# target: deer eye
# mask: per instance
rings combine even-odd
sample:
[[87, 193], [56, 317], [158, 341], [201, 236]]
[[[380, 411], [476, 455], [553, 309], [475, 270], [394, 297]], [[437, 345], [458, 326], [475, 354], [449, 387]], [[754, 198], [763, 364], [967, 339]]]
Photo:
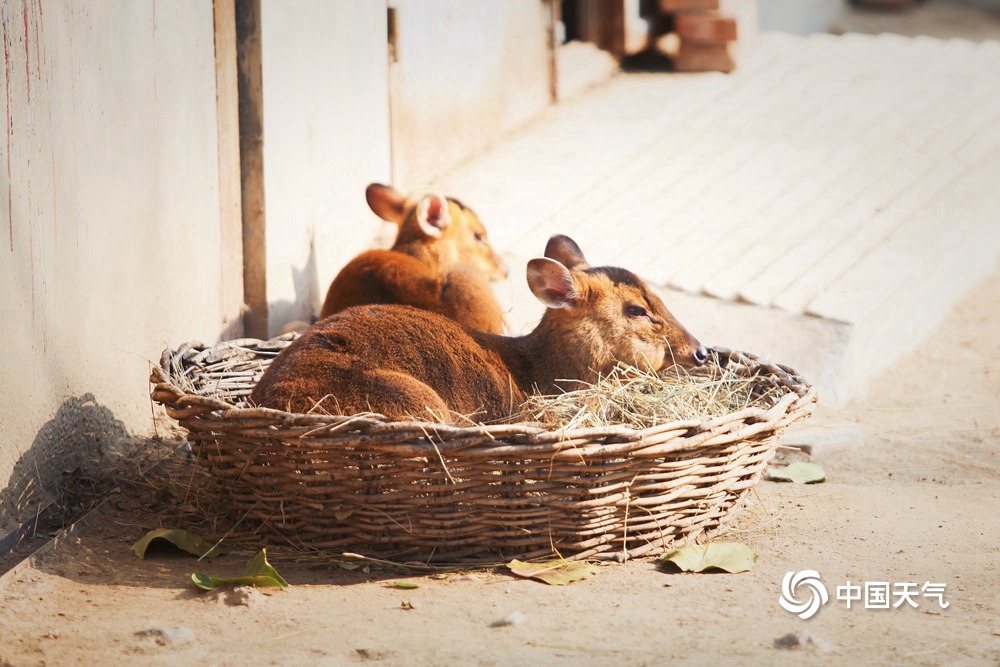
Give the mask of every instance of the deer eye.
[[635, 318], [647, 316], [648, 313], [644, 307], [637, 305], [626, 305], [625, 311], [627, 316]]
[[484, 233], [480, 231], [476, 231], [475, 233], [474, 231], [474, 237], [477, 242], [481, 242], [485, 239], [485, 235]]

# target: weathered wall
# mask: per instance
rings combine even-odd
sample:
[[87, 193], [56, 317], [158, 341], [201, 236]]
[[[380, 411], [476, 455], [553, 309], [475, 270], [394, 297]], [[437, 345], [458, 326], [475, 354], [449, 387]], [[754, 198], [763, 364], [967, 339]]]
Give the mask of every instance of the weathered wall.
[[419, 188], [500, 139], [504, 133], [522, 125], [546, 108], [552, 102], [549, 41], [550, 6], [540, 0], [393, 0], [396, 18], [395, 58], [390, 67], [390, 78], [394, 177], [404, 188]]
[[306, 320], [318, 312], [327, 287], [344, 263], [373, 242], [381, 225], [365, 204], [364, 189], [372, 181], [390, 181], [389, 122], [387, 79], [386, 6], [378, 2], [289, 0], [262, 3], [261, 16], [264, 105], [264, 168], [269, 317], [271, 335], [290, 320]]
[[214, 342], [222, 331], [219, 169], [212, 3], [203, 1], [107, 0], [72, 1], [0, 0], [4, 62], [0, 80], [0, 119], [5, 125], [7, 139], [0, 144], [0, 425], [0, 528], [22, 502], [13, 497], [39, 495], [57, 476], [86, 457], [100, 454], [113, 438], [152, 431], [148, 373], [163, 348], [194, 338]]
[[[90, 0], [0, 0], [4, 61], [0, 81], [0, 118], [7, 126], [0, 148], [0, 421], [0, 529], [31, 501], [51, 492], [63, 471], [102, 455], [118, 440], [152, 431], [147, 370], [163, 349], [195, 338], [209, 342], [238, 335], [242, 282], [234, 107], [235, 39], [229, 17], [215, 33], [213, 10], [233, 13], [233, 0]], [[306, 319], [317, 311], [329, 282], [347, 260], [386, 232], [364, 202], [364, 188], [371, 181], [391, 181], [389, 64], [385, 2], [265, 0], [261, 8], [267, 282], [271, 334], [291, 319]], [[418, 125], [399, 133], [417, 150], [434, 152], [435, 171], [469, 154], [540, 110], [550, 100], [544, 38], [545, 6], [540, 0], [492, 1], [473, 9], [451, 1], [423, 6], [468, 15], [445, 23], [445, 42], [464, 40], [463, 52], [442, 54], [433, 11], [405, 33], [407, 53], [424, 52], [426, 66], [439, 67], [433, 103], [428, 107], [424, 88], [398, 92], [397, 108], [432, 114], [435, 105], [452, 101], [460, 116], [423, 132]], [[489, 99], [501, 99], [503, 113], [480, 116]], [[443, 151], [451, 135], [461, 136], [459, 154]], [[459, 63], [461, 54], [480, 54], [479, 62]], [[484, 75], [470, 83], [468, 71]]]

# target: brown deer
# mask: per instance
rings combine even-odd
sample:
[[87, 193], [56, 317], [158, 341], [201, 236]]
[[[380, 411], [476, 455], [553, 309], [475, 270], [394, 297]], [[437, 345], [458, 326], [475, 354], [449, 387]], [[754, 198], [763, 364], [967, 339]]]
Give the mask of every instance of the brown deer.
[[318, 323], [276, 357], [251, 394], [252, 404], [297, 412], [319, 409], [337, 415], [373, 411], [394, 419], [440, 417], [456, 412], [485, 423], [512, 418], [530, 392], [551, 393], [573, 389], [576, 381], [593, 382], [622, 362], [657, 371], [675, 365], [689, 368], [706, 363], [707, 351], [673, 316], [642, 280], [623, 268], [589, 266], [578, 246], [567, 236], [551, 237], [543, 258], [532, 259], [527, 266], [527, 280], [534, 295], [548, 307], [534, 331], [518, 338], [496, 335], [461, 326], [437, 314], [399, 305], [374, 305], [351, 308]]
[[333, 280], [320, 313], [321, 319], [352, 306], [371, 304], [398, 304], [409, 305], [443, 315], [470, 327], [494, 333], [504, 333], [503, 313], [488, 281], [507, 278], [507, 269], [487, 239], [486, 229], [473, 211], [457, 200], [431, 192], [418, 199], [406, 197], [390, 186], [372, 183], [366, 190], [366, 199], [371, 209], [382, 219], [399, 225], [398, 237], [390, 250], [368, 250], [350, 261]]

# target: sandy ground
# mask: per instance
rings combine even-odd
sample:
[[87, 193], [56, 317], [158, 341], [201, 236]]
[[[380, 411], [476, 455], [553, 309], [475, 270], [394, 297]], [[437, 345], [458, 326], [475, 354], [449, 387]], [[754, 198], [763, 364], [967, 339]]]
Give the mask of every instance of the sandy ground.
[[[201, 565], [181, 555], [157, 554], [142, 562], [128, 549], [152, 521], [123, 499], [105, 506], [58, 549], [8, 574], [0, 585], [0, 665], [147, 664], [204, 664], [565, 665], [715, 664], [722, 660], [748, 664], [805, 664], [996, 665], [1000, 657], [1000, 354], [995, 345], [1000, 269], [963, 300], [925, 344], [877, 380], [868, 400], [834, 414], [821, 406], [817, 418], [856, 421], [864, 436], [864, 445], [821, 447], [812, 456], [829, 474], [825, 484], [801, 486], [763, 482], [729, 538], [751, 545], [761, 556], [754, 571], [741, 574], [666, 574], [651, 559], [601, 567], [596, 577], [561, 588], [511, 577], [503, 568], [429, 576], [382, 568], [348, 570], [335, 563], [275, 563], [292, 586], [276, 593], [202, 593], [190, 585], [189, 574], [198, 568], [222, 576], [239, 574], [245, 559], [231, 556]], [[943, 603], [917, 592], [910, 603], [879, 610], [838, 599], [837, 588], [849, 583], [943, 584]], [[831, 597], [811, 619], [803, 620], [778, 605], [785, 573], [817, 570]], [[806, 644], [780, 649], [775, 641], [797, 631]], [[494, 623], [517, 611], [524, 621], [499, 627]], [[417, 584], [415, 589], [396, 589], [397, 580]], [[809, 591], [801, 586], [795, 596], [806, 600]]]
[[[501, 568], [430, 576], [380, 567], [348, 570], [337, 563], [274, 563], [292, 586], [283, 592], [201, 593], [190, 584], [191, 571], [202, 570], [222, 576], [239, 574], [246, 558], [227, 555], [208, 564], [164, 552], [139, 561], [129, 546], [157, 521], [138, 505], [164, 501], [147, 490], [128, 485], [54, 548], [0, 577], [0, 666], [106, 664], [529, 665], [795, 664], [996, 665], [1000, 663], [1000, 357], [996, 344], [1000, 298], [1000, 268], [961, 302], [923, 345], [875, 381], [868, 399], [836, 412], [821, 405], [815, 420], [859, 425], [865, 444], [826, 444], [812, 456], [829, 474], [825, 484], [801, 486], [763, 482], [727, 539], [747, 543], [760, 554], [755, 570], [741, 574], [667, 574], [652, 559], [601, 567], [596, 577], [561, 588], [514, 578]], [[837, 29], [928, 34], [928, 26], [972, 38], [996, 35], [994, 0], [922, 2], [902, 14], [846, 8]], [[943, 583], [945, 608], [931, 597], [913, 596], [916, 605], [875, 609], [837, 599], [837, 588], [849, 583]], [[804, 621], [778, 605], [784, 575], [804, 570], [817, 570], [831, 597], [815, 616]], [[19, 548], [16, 560], [47, 541], [42, 534]], [[806, 642], [790, 648], [781, 640], [791, 632]], [[516, 612], [524, 621], [496, 627], [496, 622]], [[393, 586], [399, 580], [419, 587], [405, 590]]]

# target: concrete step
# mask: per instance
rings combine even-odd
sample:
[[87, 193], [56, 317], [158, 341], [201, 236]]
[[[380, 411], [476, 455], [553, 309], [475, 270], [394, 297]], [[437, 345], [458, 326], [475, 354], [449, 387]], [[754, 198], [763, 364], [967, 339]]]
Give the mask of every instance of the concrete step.
[[524, 331], [542, 312], [524, 284], [523, 263], [540, 254], [549, 235], [564, 232], [577, 240], [592, 263], [626, 266], [659, 288], [682, 320], [707, 343], [751, 351], [793, 366], [817, 382], [823, 399], [835, 405], [862, 394], [868, 378], [913, 346], [1000, 256], [1000, 50], [1000, 43], [859, 35], [798, 37], [765, 33], [756, 38], [732, 74], [621, 74], [557, 107], [495, 148], [440, 179], [436, 186], [469, 202], [489, 225], [491, 236], [511, 264], [513, 280], [497, 288], [516, 332]]

